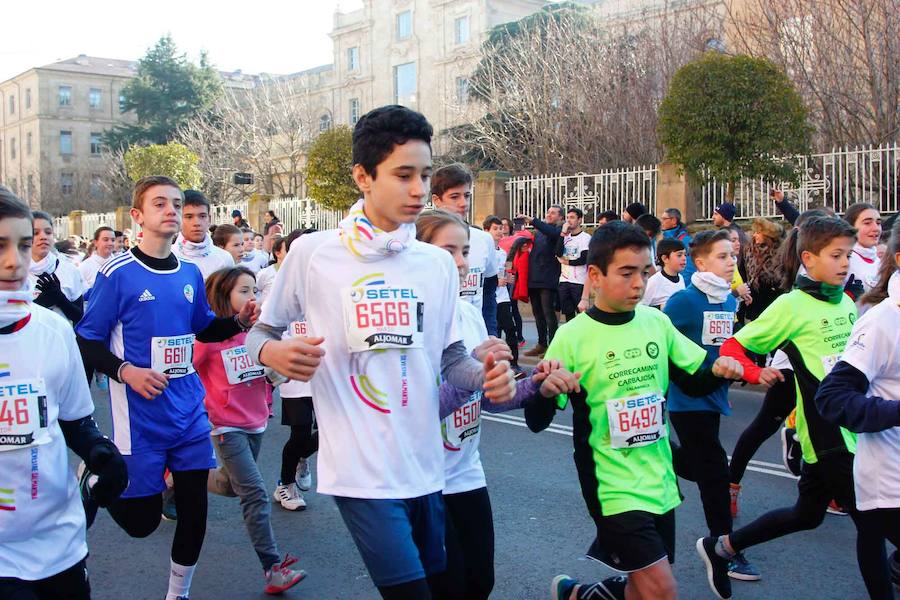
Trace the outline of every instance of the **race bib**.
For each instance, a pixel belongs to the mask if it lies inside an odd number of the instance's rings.
[[[655,392],[650,394],[606,401],[608,415],[611,447],[615,449],[629,449],[649,445],[667,436],[666,418],[664,413],[665,409],[665,399],[661,393]]]
[[[289,324],[288,328],[289,336],[292,337],[308,337],[308,327],[306,321],[294,321]]]
[[[241,345],[236,347],[222,350],[221,355],[229,385],[235,385],[251,381],[260,378],[264,376],[264,368],[253,362],[245,346]]]
[[[721,346],[728,338],[732,337],[734,321],[735,316],[733,312],[728,312],[704,311],[703,315],[702,336],[702,344],[710,346]]]
[[[48,419],[47,400],[43,378],[4,382],[0,387],[0,451],[7,451],[45,444],[51,441],[48,430]]]
[[[445,417],[443,426],[445,438],[445,447],[450,450],[459,450],[462,444],[468,439],[474,438],[480,430],[481,392],[475,392],[469,402],[455,410],[452,414]]]
[[[460,296],[465,299],[469,299],[478,295],[481,294],[483,286],[483,269],[479,267],[470,268],[467,275],[460,288]]]
[[[840,360],[841,356],[840,354],[835,354],[837,355],[822,356],[821,359],[824,371],[824,376],[827,376],[831,371],[839,360]]]
[[[151,342],[151,369],[172,378],[179,378],[194,373],[192,361],[193,355],[193,345],[195,337],[192,333],[187,335],[164,337],[152,337]]]
[[[345,328],[350,353],[396,348],[403,349],[423,347],[423,331],[424,303],[418,289],[414,287],[398,287],[387,285],[369,285],[364,287],[344,288],[342,292]]]

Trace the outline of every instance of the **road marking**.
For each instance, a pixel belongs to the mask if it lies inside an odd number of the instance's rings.
[[[767,474],[794,480],[798,480],[799,478],[786,470],[784,466],[780,464],[762,461],[750,460],[746,470]],[[513,415],[490,415],[482,413],[481,418],[490,421],[527,428],[524,418]],[[550,432],[571,437],[573,436],[573,427],[553,423],[545,430]],[[728,456],[729,461],[732,456]]]

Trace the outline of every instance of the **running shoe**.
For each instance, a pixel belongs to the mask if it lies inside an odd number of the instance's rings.
[[[849,512],[846,508],[838,504],[837,500],[831,500],[827,508],[827,513],[838,516],[848,516]]]
[[[739,497],[741,489],[741,485],[732,483],[730,485],[730,506],[731,514],[732,518],[736,518],[739,513]]]
[[[306,503],[296,483],[292,483],[285,485],[279,480],[273,495],[275,500],[279,502],[283,509],[294,511],[306,510]]]
[[[162,494],[162,518],[167,521],[177,521],[177,511],[174,496],[174,488],[167,488]]]
[[[552,580],[551,587],[551,596],[552,600],[569,600],[572,591],[578,583],[578,581],[566,575],[558,575]]]
[[[696,545],[697,551],[706,567],[708,583],[711,589],[719,600],[727,600],[732,597],[731,588],[731,583],[728,575],[729,565],[729,561],[723,558],[716,553],[715,548],[717,541],[717,537],[705,537],[697,540]]]
[[[538,344],[529,350],[524,352],[524,356],[530,357],[534,357],[541,356],[546,352],[546,347],[542,345]]]
[[[274,566],[265,573],[265,578],[266,584],[264,590],[266,594],[279,594],[287,590],[303,580],[306,576],[306,572],[302,570],[294,570],[289,567],[297,562],[297,558],[287,554],[283,562]]]
[[[526,343],[527,342],[523,339],[521,339],[518,344],[519,348],[521,348],[525,347]]]
[[[737,553],[729,563],[728,570],[728,576],[734,579],[744,581],[758,581],[762,578],[758,569],[750,563],[742,553]]]
[[[96,517],[99,507],[97,503],[92,497],[90,487],[98,479],[88,469],[85,462],[81,462],[77,469],[78,485],[83,506],[86,518],[86,527],[89,529],[92,525]]]
[[[796,438],[796,430],[791,428],[784,427],[781,431],[782,451],[783,463],[789,472],[796,476],[800,476],[802,453],[800,445]]]
[[[309,491],[311,487],[311,472],[307,458],[300,458],[295,476],[297,486],[300,491]]]

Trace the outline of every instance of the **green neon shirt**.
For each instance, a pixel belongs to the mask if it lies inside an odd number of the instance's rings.
[[[630,511],[643,511],[663,515],[681,502],[673,467],[664,397],[669,385],[669,362],[692,375],[698,370],[706,357],[706,351],[675,329],[666,315],[657,309],[638,305],[630,321],[620,324],[601,323],[584,312],[559,329],[546,353],[545,359],[558,359],[567,370],[581,373],[582,394],[573,395],[575,459],[585,498],[596,495],[603,517]],[[564,409],[571,397],[559,396],[556,403],[560,409]]]

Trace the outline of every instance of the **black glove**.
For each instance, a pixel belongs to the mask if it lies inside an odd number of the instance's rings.
[[[98,479],[91,488],[91,495],[100,507],[105,507],[118,498],[128,486],[128,476],[126,463],[115,445],[109,439],[103,438],[97,441],[90,450],[87,465],[90,472],[97,475]]]
[[[66,299],[61,289],[61,285],[59,280],[55,273],[44,273],[37,277],[37,281],[35,288],[39,293],[34,302],[46,308],[58,305],[62,299]]]
[[[855,301],[856,301],[865,294],[865,289],[862,280],[855,278],[851,273],[850,277],[846,283],[844,288],[846,293]]]

